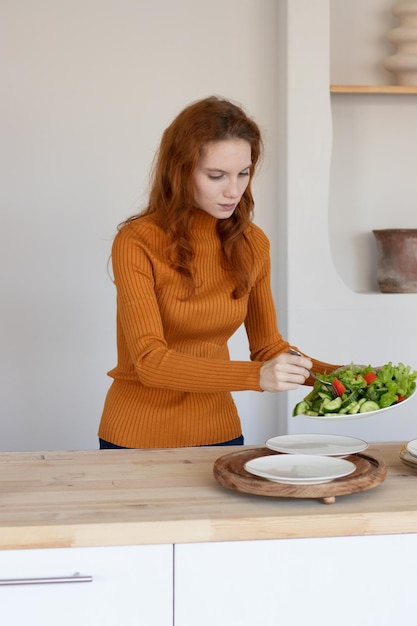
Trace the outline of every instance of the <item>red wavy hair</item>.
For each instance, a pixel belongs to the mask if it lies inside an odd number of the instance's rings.
[[[213,96],[193,103],[181,112],[164,132],[153,166],[148,206],[143,212],[128,219],[121,226],[144,215],[155,214],[158,224],[167,234],[169,248],[168,253],[172,265],[182,276],[189,287],[191,296],[196,290],[193,273],[193,252],[189,237],[194,203],[193,173],[204,147],[207,143],[232,139],[243,139],[251,145],[251,163],[249,183],[238,205],[230,218],[218,220],[216,228],[221,241],[224,266],[232,272],[236,280],[236,286],[232,294],[234,298],[239,298],[249,291],[249,270],[253,254],[245,233],[252,219],[254,204],[251,188],[251,182],[262,151],[262,140],[260,131],[256,123],[238,106],[227,100],[218,98]]]

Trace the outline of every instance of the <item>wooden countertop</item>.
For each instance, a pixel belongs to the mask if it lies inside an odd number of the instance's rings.
[[[0,549],[178,543],[330,536],[417,533],[417,472],[403,464],[398,457],[402,442],[370,445],[367,453],[384,461],[387,466],[387,477],[381,485],[364,492],[337,497],[335,504],[327,505],[317,500],[305,499],[273,498],[239,493],[222,487],[213,477],[213,464],[218,457],[236,451],[236,447],[189,448],[162,450],[113,450],[64,452],[0,453]]]

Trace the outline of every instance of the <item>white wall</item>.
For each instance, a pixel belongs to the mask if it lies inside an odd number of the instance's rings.
[[[0,0],[2,97],[1,186],[0,428],[0,450],[85,449],[97,447],[96,433],[109,380],[105,373],[115,365],[115,293],[106,266],[116,225],[142,206],[146,193],[148,170],[163,129],[188,102],[211,94],[222,95],[241,103],[265,131],[267,156],[256,186],[256,220],[272,238],[276,231],[277,163],[277,3],[273,0],[214,0],[203,2],[189,0]],[[276,429],[275,397],[252,393],[238,397],[248,442],[263,439]],[[247,358],[245,339],[239,335],[233,342],[233,353],[239,358]]]
[[[288,337],[313,355],[334,363],[370,363],[403,362],[417,369],[417,294],[380,294],[375,287],[371,228],[415,226],[415,214],[417,149],[415,140],[417,103],[416,96],[341,96],[329,96],[329,81],[338,84],[378,84],[389,81],[381,72],[386,29],[390,27],[390,4],[385,0],[330,0],[317,0],[314,4],[306,0],[290,0],[288,25],[288,157]],[[291,416],[293,403],[305,395],[304,388],[287,396],[287,431],[292,432],[331,432],[360,436],[370,441],[401,441],[417,437],[416,398],[383,414],[350,421],[327,422]],[[355,51],[352,60],[359,74],[346,70],[349,49]],[[308,50],[301,62],[297,55],[299,49]],[[357,280],[358,266],[367,279]],[[339,41],[344,50],[344,56],[338,53]],[[376,28],[378,32],[378,45],[374,41]],[[371,47],[373,61],[368,60]]]
[[[290,340],[317,357],[336,362],[402,361],[417,367],[416,294],[394,296],[370,293],[376,289],[373,276],[374,252],[368,248],[370,227],[395,226],[390,216],[402,214],[401,226],[415,226],[415,133],[416,98],[372,100],[368,97],[329,97],[329,83],[378,83],[391,81],[376,62],[387,45],[382,35],[393,20],[387,13],[391,0],[215,0],[209,3],[187,0],[0,0],[0,57],[3,95],[1,99],[1,179],[0,450],[77,449],[95,448],[97,427],[110,379],[105,374],[115,363],[115,294],[106,266],[116,225],[143,205],[150,163],[164,126],[189,102],[212,93],[227,96],[243,104],[265,131],[267,157],[256,185],[256,220],[271,238],[279,324]],[[292,407],[305,390],[286,394],[236,394],[247,443],[260,443],[279,432],[330,430],[327,424],[291,418]],[[359,434],[371,440],[416,438],[415,400],[380,421],[370,418],[333,427],[339,432]],[[246,341],[241,332],[232,340],[232,355],[246,358]],[[351,159],[361,163],[359,171],[346,168]],[[366,267],[366,282],[357,272],[358,264]],[[408,157],[397,158],[390,148],[395,138],[395,152]]]
[[[356,96],[335,94],[332,99],[333,149],[330,180],[329,221],[331,251],[335,266],[342,279],[351,290],[359,292],[378,291],[376,278],[377,264],[376,243],[371,230],[387,228],[417,228],[417,148],[417,96],[367,95]],[[331,0],[330,79],[332,84],[395,84],[396,76],[383,68],[384,59],[395,52],[395,47],[386,38],[387,31],[398,25],[398,19],[392,15],[393,0],[349,0]]]

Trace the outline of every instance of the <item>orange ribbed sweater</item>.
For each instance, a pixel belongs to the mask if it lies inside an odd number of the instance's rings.
[[[114,278],[117,291],[117,366],[108,373],[114,380],[107,394],[99,430],[99,437],[115,444],[130,448],[159,448],[203,445],[231,440],[241,434],[241,424],[230,392],[242,390],[260,391],[259,372],[262,363],[289,348],[277,329],[276,314],[270,287],[269,241],[261,230],[253,223],[246,232],[255,252],[254,264],[250,269],[251,294],[236,300],[231,297],[234,284],[229,272],[222,267],[220,241],[215,231],[217,219],[196,208],[191,229],[197,290],[195,296],[187,300],[180,299],[187,294],[181,278],[169,265],[166,253],[166,235],[156,224],[153,214],[126,224],[115,237],[112,252]],[[227,341],[243,322],[246,328],[250,349],[250,361],[230,361]],[[316,372],[335,367],[315,360]]]

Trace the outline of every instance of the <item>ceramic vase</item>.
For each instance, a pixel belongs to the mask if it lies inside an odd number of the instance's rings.
[[[376,240],[378,264],[377,271],[377,279],[381,292],[390,293],[410,293],[417,292],[417,229],[381,229],[383,230],[372,230]]]
[[[391,30],[387,33],[387,39],[398,47],[395,55],[387,57],[384,61],[384,67],[389,71],[395,74],[398,85],[417,85],[417,1],[402,1],[396,3],[392,9],[392,13],[399,18],[400,23],[398,27]]]

